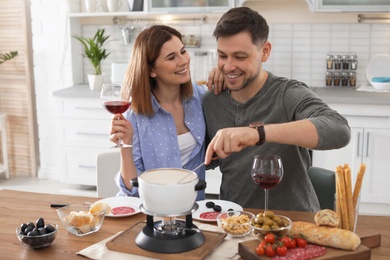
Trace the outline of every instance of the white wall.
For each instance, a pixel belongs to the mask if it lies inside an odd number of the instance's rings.
[[[291,0],[289,1],[251,1],[245,4],[257,10],[268,20],[270,27],[270,40],[273,45],[271,56],[264,68],[280,76],[302,80],[310,86],[324,87],[325,61],[327,52],[336,52],[343,53],[356,52],[359,60],[357,75],[357,85],[366,84],[365,73],[365,66],[374,55],[382,53],[390,53],[390,24],[357,24],[357,14],[329,14],[311,13],[303,0]],[[79,0],[31,0],[35,83],[37,103],[37,113],[39,129],[39,145],[41,166],[38,177],[58,179],[58,139],[55,122],[55,99],[52,95],[53,91],[69,87],[76,83],[86,82],[86,73],[92,69],[87,60],[72,65],[72,58],[70,24],[67,15],[70,6],[80,8]],[[130,55],[131,45],[123,45],[120,32],[120,26],[109,23],[101,25],[86,25],[82,27],[82,34],[89,35],[94,33],[98,27],[104,27],[111,36],[111,41],[108,46],[112,53],[103,64],[103,68],[106,80],[110,80],[110,63],[115,62],[127,62]],[[215,39],[211,36],[216,21],[200,26],[174,24],[184,34],[200,34],[203,38],[202,49],[216,49]],[[72,71],[80,71],[81,76],[73,75]]]

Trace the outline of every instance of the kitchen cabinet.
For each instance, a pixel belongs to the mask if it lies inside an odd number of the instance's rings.
[[[390,208],[390,191],[387,184],[390,183],[390,174],[388,174],[390,167],[390,154],[389,150],[390,144],[390,105],[378,106],[380,105],[329,104],[329,106],[336,110],[347,119],[351,128],[351,142],[345,147],[337,150],[319,151],[313,151],[313,166],[322,167],[334,171],[337,166],[347,163],[351,167],[353,182],[353,186],[360,164],[362,163],[366,164],[366,170],[361,192],[361,203],[371,203],[386,204]]]
[[[57,106],[57,121],[61,160],[61,181],[67,183],[96,186],[96,156],[100,153],[107,152],[113,144],[108,139],[109,129],[111,118],[111,114],[106,111],[101,104],[98,92],[89,90],[88,85],[81,85],[55,92],[54,95],[58,99]],[[82,92],[91,96],[82,96],[77,93]]]
[[[357,0],[353,1],[349,0],[306,0],[310,10],[313,12],[360,12],[364,13],[371,12],[377,12],[381,13],[390,11],[390,0]]]

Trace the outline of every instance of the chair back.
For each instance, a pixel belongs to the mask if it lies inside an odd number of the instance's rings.
[[[311,166],[308,171],[308,174],[313,186],[320,204],[321,209],[329,209],[334,210],[334,198],[336,190],[335,177],[335,172],[323,168]]]
[[[114,180],[114,176],[119,172],[120,168],[120,153],[118,149],[113,151],[102,153],[97,155],[97,169],[96,167],[97,175],[97,196],[100,198],[115,197],[119,190]]]

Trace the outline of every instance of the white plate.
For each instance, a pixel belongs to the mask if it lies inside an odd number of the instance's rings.
[[[127,206],[131,207],[136,211],[128,214],[114,215],[110,212],[104,216],[111,217],[125,217],[134,215],[139,213],[140,212],[140,208],[139,207],[142,203],[141,199],[137,197],[127,197],[121,196],[123,197],[111,197],[100,200],[95,202],[95,203],[100,202],[106,203],[112,208],[120,206]]]
[[[216,222],[216,219],[208,219],[200,218],[200,215],[205,212],[211,212],[215,211],[211,208],[206,208],[206,203],[210,201],[215,203],[215,205],[219,205],[222,209],[220,213],[224,213],[228,211],[230,209],[241,211],[244,209],[239,205],[233,202],[228,201],[224,200],[214,200],[210,199],[212,200],[207,200],[197,201],[198,206],[199,206],[197,210],[196,211],[192,213],[192,218],[197,220],[209,222]]]

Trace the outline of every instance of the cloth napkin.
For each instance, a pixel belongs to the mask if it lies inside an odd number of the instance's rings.
[[[122,232],[120,232],[115,235],[108,238],[90,246],[76,253],[91,259],[105,259],[128,260],[131,255],[131,259],[138,260],[144,260],[153,259],[148,257],[109,250],[105,244],[116,236]],[[205,258],[209,260],[214,259],[239,259],[240,257],[238,253],[238,243],[248,240],[251,240],[255,238],[255,236],[251,234],[241,238],[234,238],[227,236],[225,237],[224,241]],[[194,222],[195,225],[197,225],[199,229],[207,231],[215,231],[219,232],[222,230],[218,227],[210,224],[198,223]]]
[[[366,92],[370,92],[385,93],[390,93],[390,90],[384,90],[376,89],[371,86],[360,86],[360,87],[355,90],[357,91]]]

